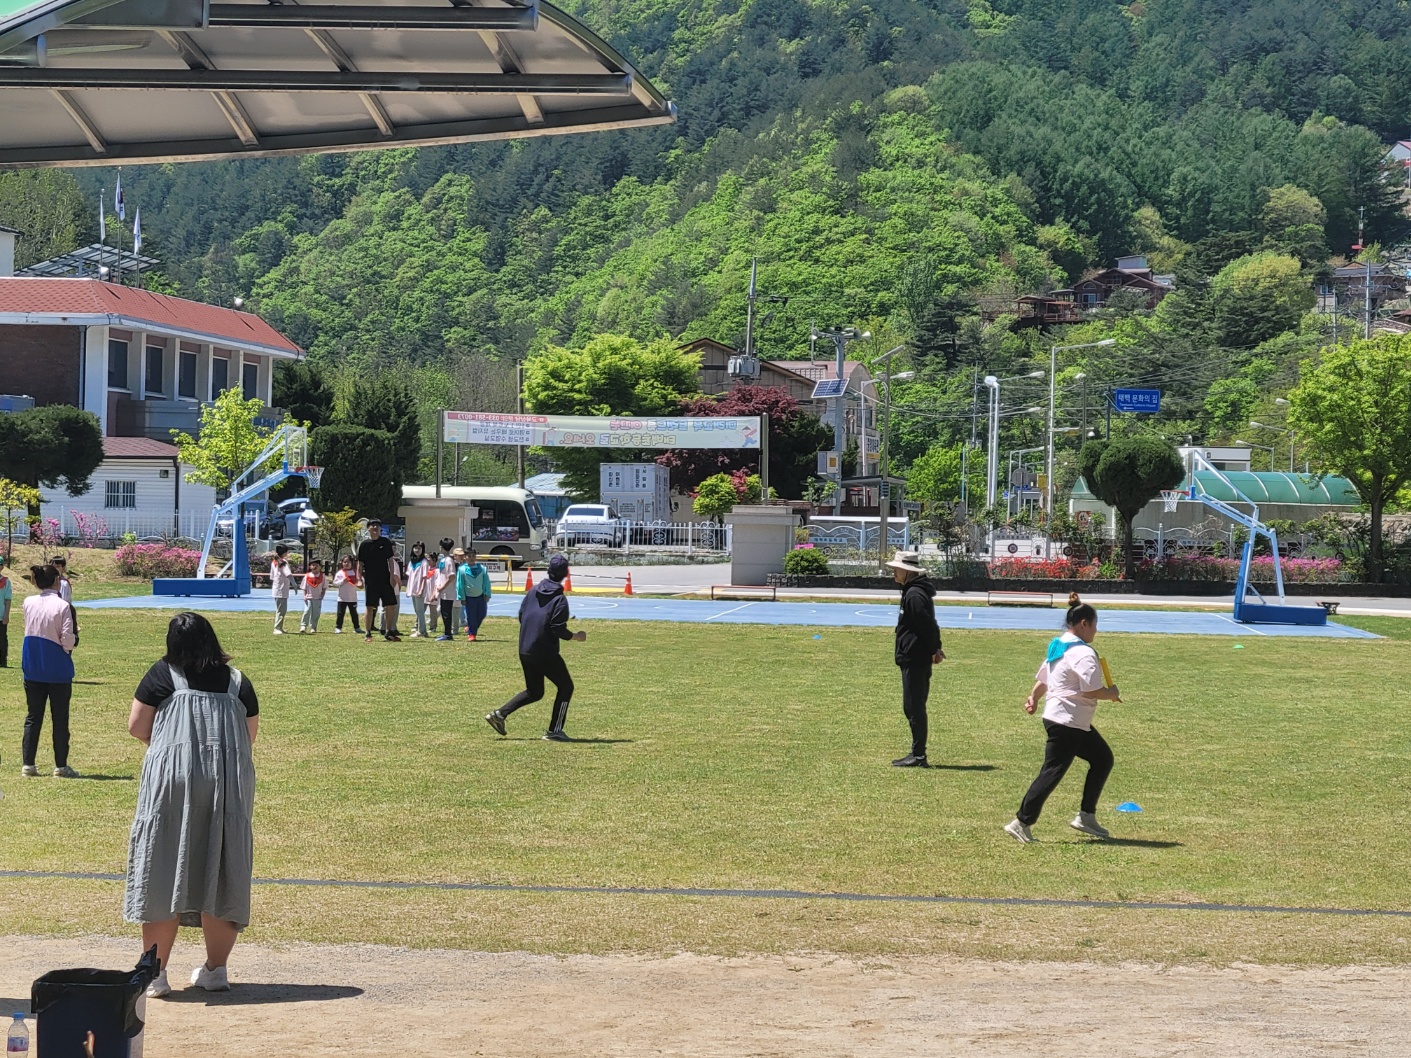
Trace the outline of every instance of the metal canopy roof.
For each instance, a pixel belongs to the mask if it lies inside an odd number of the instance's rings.
[[[207,0],[38,0],[0,0],[0,168],[110,164],[440,144],[663,124],[675,121],[675,108],[618,54],[581,24],[538,0],[478,0],[474,5],[426,0],[359,0],[331,3],[211,2]]]
[[[157,266],[160,262],[155,259],[100,243],[95,243],[33,265],[18,272],[19,276],[54,277],[99,275],[99,268],[108,267],[113,273],[140,274]]]
[[[1304,504],[1355,507],[1362,502],[1351,482],[1346,478],[1335,475],[1325,475],[1319,479],[1316,475],[1279,472],[1222,471],[1226,479],[1257,504]],[[1200,491],[1211,497],[1232,503],[1243,502],[1218,475],[1207,471],[1196,471],[1195,479]],[[1071,491],[1076,498],[1093,498],[1093,494],[1083,478],[1079,477]],[[1188,475],[1182,486],[1183,490],[1189,488],[1190,480]]]

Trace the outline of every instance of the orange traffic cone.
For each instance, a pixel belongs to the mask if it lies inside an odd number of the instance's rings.
[[[526,566],[525,592],[528,593],[533,587],[532,572],[532,568]]]
[[[572,591],[572,587],[571,574],[566,573],[564,578],[563,585],[564,592],[568,593]]]
[[[630,571],[628,571],[624,591],[624,596],[633,596],[633,591],[632,580]]]

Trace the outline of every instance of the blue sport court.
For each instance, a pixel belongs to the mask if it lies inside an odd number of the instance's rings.
[[[829,627],[892,627],[896,621],[897,605],[877,603],[822,603],[725,600],[622,598],[569,595],[574,618],[695,623],[790,625]],[[1373,633],[1344,625],[1304,626],[1236,623],[1228,614],[1214,612],[1099,608],[1102,634],[1131,633],[1258,637],[1296,636],[1322,638],[1377,639]],[[940,605],[935,608],[941,628],[1056,632],[1062,624],[1063,609]],[[209,613],[221,612],[272,613],[272,601],[266,593],[231,599],[140,596],[84,601],[83,609],[194,610]],[[490,616],[513,617],[518,613],[520,594],[493,596],[489,610]],[[298,600],[291,599],[290,614],[297,621]],[[401,622],[404,628],[411,609],[404,605]],[[326,608],[323,621],[333,620]]]

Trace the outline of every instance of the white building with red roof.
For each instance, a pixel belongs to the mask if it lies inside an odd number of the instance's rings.
[[[197,433],[201,406],[229,388],[271,406],[274,364],[301,356],[300,348],[255,314],[85,278],[0,277],[0,394],[32,399],[35,405],[68,404],[92,412],[99,419],[105,439],[105,460],[88,494],[75,498],[61,491],[45,495],[45,517],[61,517],[65,535],[76,535],[72,514],[104,518],[115,536],[130,530],[140,536],[188,532],[188,522],[204,527],[214,500],[212,489],[183,482],[170,430]],[[283,417],[271,412],[271,424]]]

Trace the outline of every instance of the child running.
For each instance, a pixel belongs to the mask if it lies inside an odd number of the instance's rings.
[[[1028,790],[1015,819],[1003,829],[1022,844],[1032,842],[1031,828],[1037,821],[1047,799],[1055,789],[1076,757],[1089,763],[1079,811],[1070,823],[1071,828],[1098,838],[1111,837],[1095,818],[1098,801],[1114,763],[1112,751],[1092,723],[1098,701],[1121,701],[1117,686],[1106,687],[1098,654],[1091,645],[1097,631],[1097,611],[1074,593],[1069,596],[1069,607],[1065,619],[1066,631],[1050,642],[1045,660],[1036,674],[1036,682],[1024,704],[1025,713],[1034,714],[1039,698],[1045,698],[1043,721],[1048,736],[1041,771]]]
[[[351,615],[352,627],[355,633],[361,633],[357,604],[360,586],[351,554],[342,558],[340,568],[334,578],[334,585],[337,592],[337,608],[335,634],[342,634],[345,615]]]
[[[300,634],[316,634],[323,601],[328,587],[321,561],[314,558],[310,563],[309,571],[302,579],[302,591],[304,603],[304,610],[299,630]]]
[[[457,570],[457,594],[463,608],[467,642],[474,642],[488,611],[488,603],[492,593],[491,582],[487,568],[478,559],[473,548]]]
[[[427,559],[423,541],[412,544],[407,570],[406,591],[411,601],[415,620],[414,628],[410,634],[410,638],[423,638],[427,636],[425,586],[430,567]]]

